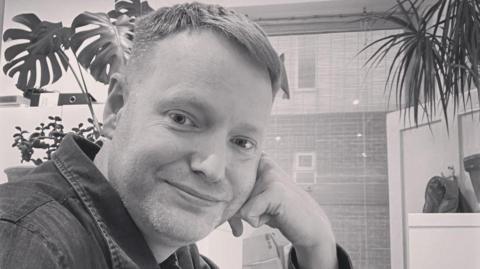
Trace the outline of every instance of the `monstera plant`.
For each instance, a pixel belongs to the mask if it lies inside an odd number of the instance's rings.
[[[464,107],[473,104],[473,98],[480,98],[480,90],[476,96],[472,96],[472,87],[480,89],[480,0],[435,0],[431,1],[417,0],[396,0],[397,4],[380,19],[394,23],[404,31],[383,37],[370,43],[363,51],[367,51],[368,48],[375,47],[374,52],[369,56],[368,63],[374,66],[383,61],[387,55],[393,55],[393,60],[387,74],[386,90],[390,91],[395,90],[398,103],[406,107],[405,113],[413,108],[415,124],[423,113],[428,118],[433,115],[439,107],[443,113],[448,131],[448,121],[447,108],[453,104],[455,113],[459,107]]]
[[[100,13],[84,12],[75,17],[70,27],[65,26],[60,22],[55,23],[39,19],[37,15],[30,13],[17,15],[12,20],[23,25],[28,29],[15,28],[6,30],[3,35],[4,42],[14,41],[16,42],[5,50],[5,58],[6,62],[3,68],[4,73],[13,78],[18,74],[16,87],[24,92],[35,87],[41,88],[46,85],[54,83],[60,79],[67,70],[72,72],[80,89],[85,95],[89,96],[82,69],[87,70],[95,80],[107,84],[112,74],[116,72],[126,63],[131,50],[133,35],[133,26],[135,18],[153,10],[146,1],[136,0],[115,0],[115,9],[107,13]],[[96,136],[99,135],[100,127],[94,113],[90,98],[87,97],[89,109],[96,129]]]

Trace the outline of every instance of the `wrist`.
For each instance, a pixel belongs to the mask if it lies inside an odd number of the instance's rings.
[[[296,255],[298,264],[301,269],[337,269],[338,267],[337,253],[335,240],[333,238],[330,240],[326,240],[314,245],[309,245],[301,244],[293,245]]]

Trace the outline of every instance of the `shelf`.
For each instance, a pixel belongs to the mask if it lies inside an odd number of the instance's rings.
[[[409,228],[417,228],[440,227],[480,227],[480,213],[409,213],[408,216],[408,224]]]
[[[408,269],[427,269],[431,268],[440,269],[465,268],[467,269],[480,268],[480,256],[477,254],[480,249],[480,213],[435,213],[431,214],[419,213],[408,214]]]

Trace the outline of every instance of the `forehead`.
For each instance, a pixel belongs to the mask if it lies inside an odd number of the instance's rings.
[[[259,116],[270,112],[272,100],[272,94],[270,78],[267,70],[250,57],[245,50],[226,38],[214,32],[206,31],[183,32],[155,43],[143,57],[144,61],[135,68],[130,76],[135,78],[131,86],[136,88],[132,90],[144,100],[156,100],[163,104],[165,100],[183,100],[187,99],[195,101],[189,103],[204,103],[214,108],[219,109],[235,118],[249,119],[255,121]]]
[[[196,29],[194,30],[185,30],[178,33],[171,34],[157,41],[150,41],[136,47],[130,60],[126,72],[126,76],[131,78],[135,77],[142,81],[146,72],[163,64],[172,67],[172,64],[183,64],[198,65],[204,63],[211,64],[210,68],[213,69],[215,65],[227,61],[226,58],[234,58],[232,60],[237,63],[244,63],[257,72],[270,78],[266,65],[254,56],[241,44],[228,38],[224,35],[215,30],[205,29]],[[173,73],[175,70],[170,69]]]

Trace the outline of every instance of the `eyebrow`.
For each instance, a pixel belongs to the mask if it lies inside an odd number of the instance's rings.
[[[185,95],[170,96],[167,100],[163,99],[159,101],[159,105],[187,105],[192,107],[197,110],[201,110],[205,111],[209,113],[215,114],[214,111],[213,107],[209,105],[207,101],[200,98],[196,96],[188,96],[186,92]]]
[[[255,126],[249,123],[241,123],[236,126],[235,125],[235,129],[242,129],[240,130],[245,131],[252,134],[259,135],[261,134],[260,129]]]

